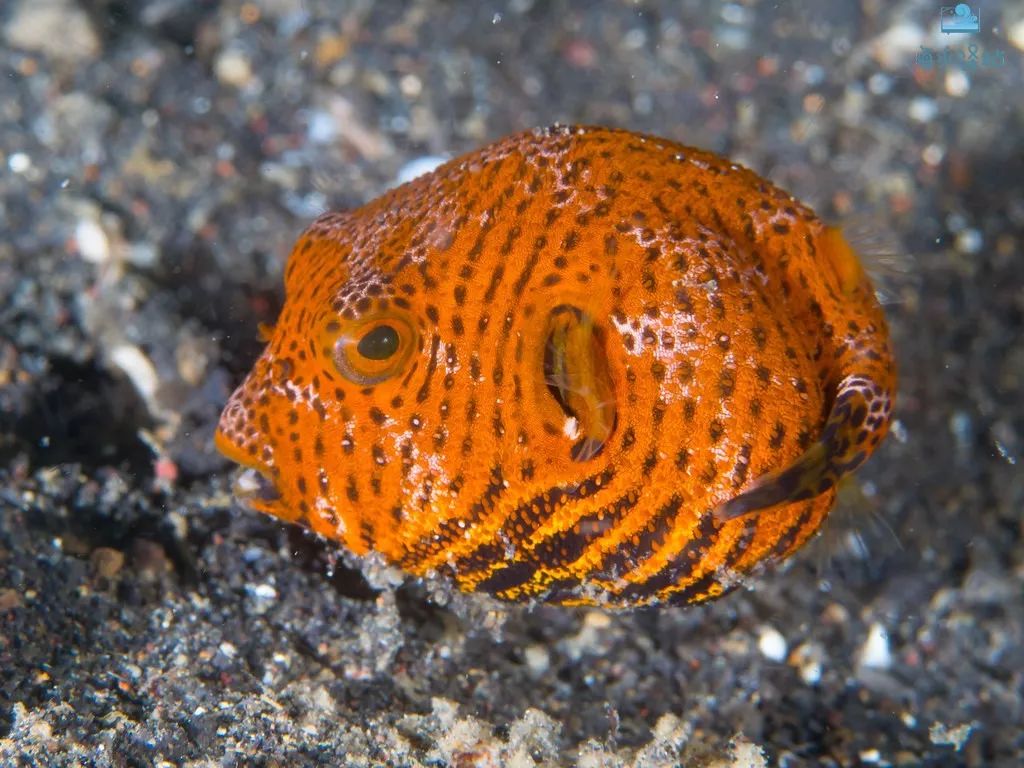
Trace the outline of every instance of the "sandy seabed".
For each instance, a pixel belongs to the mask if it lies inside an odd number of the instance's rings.
[[[0,763],[5,765],[784,766],[1015,766],[1024,762],[1024,392],[1024,8],[990,3],[976,35],[941,35],[938,3],[704,3],[690,2],[439,2],[9,0],[0,7]],[[897,427],[843,499],[822,537],[790,563],[709,607],[614,614],[552,608],[494,610],[477,600],[445,602],[421,584],[381,585],[336,558],[334,547],[231,505],[229,465],[211,449],[219,409],[260,350],[255,330],[280,308],[283,257],[305,224],[324,209],[353,207],[383,192],[416,159],[464,152],[512,131],[557,121],[608,124],[654,133],[726,154],[771,178],[828,217],[868,232],[863,248],[885,291],[902,374]],[[979,55],[972,67],[938,55],[946,49]]]

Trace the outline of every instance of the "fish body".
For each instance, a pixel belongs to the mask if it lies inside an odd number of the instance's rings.
[[[812,211],[759,176],[716,155],[653,137],[604,128],[558,127],[518,134],[450,162],[354,211],[324,214],[298,239],[285,270],[285,303],[262,356],[225,407],[214,441],[222,453],[246,467],[236,491],[253,508],[305,526],[360,554],[375,552],[414,575],[447,574],[462,590],[487,592],[503,599],[627,607],[651,603],[696,603],[720,596],[759,563],[784,560],[814,535],[834,502],[836,481],[861,465],[887,433],[895,391],[895,368],[885,319],[856,255],[838,231],[823,224]]]

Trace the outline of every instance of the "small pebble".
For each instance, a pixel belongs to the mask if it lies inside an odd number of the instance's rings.
[[[268,601],[276,600],[278,595],[277,590],[270,584],[263,583],[254,586],[249,589],[250,592],[256,599]]]
[[[545,646],[540,644],[530,644],[524,650],[524,659],[531,674],[538,677],[544,674],[550,668],[550,656],[549,652]]]
[[[789,663],[796,668],[802,680],[809,685],[817,685],[821,680],[823,669],[822,661],[824,654],[821,647],[812,643],[804,643],[796,648],[791,655]]]
[[[887,70],[896,70],[909,65],[919,51],[925,40],[923,30],[915,23],[908,22],[891,26],[874,40],[873,51],[874,55]]]
[[[429,155],[419,157],[407,163],[400,168],[397,175],[395,184],[400,185],[408,182],[420,176],[431,172],[444,163],[446,159],[442,157]]]
[[[893,80],[890,76],[883,73],[874,73],[868,80],[868,88],[871,93],[875,95],[884,95],[889,93],[892,87]]]
[[[934,745],[953,746],[958,752],[964,747],[975,727],[976,723],[970,723],[952,726],[939,722],[934,722],[929,729],[929,738]]]
[[[1008,38],[1013,45],[1020,50],[1024,52],[1024,18],[1022,18],[1011,25],[1008,31]]]
[[[127,250],[127,260],[134,266],[144,269],[149,269],[155,266],[159,260],[160,253],[155,244],[147,242],[138,242],[131,244]]]
[[[38,720],[30,725],[29,732],[30,736],[37,741],[46,742],[50,741],[53,737],[52,726],[44,720]]]
[[[322,110],[314,110],[309,113],[307,124],[307,136],[312,143],[319,144],[328,144],[335,140],[338,134],[336,122],[331,114]]]
[[[828,604],[822,613],[821,618],[824,623],[837,626],[845,625],[849,620],[849,613],[845,607],[838,603],[832,603]]]
[[[946,73],[945,80],[945,90],[950,96],[961,97],[966,96],[970,89],[970,80],[967,74],[963,70],[957,69],[951,69]]]
[[[977,229],[970,228],[966,228],[957,233],[955,241],[955,246],[959,252],[969,255],[974,255],[981,251],[983,244],[983,238],[981,234]]]
[[[935,100],[927,97],[919,96],[911,100],[908,110],[909,116],[916,121],[924,123],[932,121],[938,115],[938,107]]]
[[[887,632],[881,624],[876,622],[870,628],[865,642],[860,651],[859,660],[861,666],[874,669],[889,669],[892,664],[892,659]]]
[[[787,643],[785,638],[779,631],[772,627],[766,626],[761,630],[758,642],[758,648],[763,655],[770,660],[776,662],[781,662],[786,658],[787,648]]]
[[[235,657],[237,654],[237,647],[230,642],[224,641],[218,647],[218,651],[226,657],[230,659]]]
[[[185,382],[194,387],[200,386],[204,379],[210,362],[211,352],[209,342],[192,334],[182,336],[175,350],[175,358],[177,370],[179,374]]]
[[[108,547],[98,547],[90,554],[90,566],[94,575],[100,578],[108,579],[112,579],[122,570],[125,560],[124,554],[120,551],[116,549]]]
[[[126,375],[147,405],[151,403],[159,384],[159,379],[154,366],[149,359],[138,347],[128,344],[122,344],[113,348],[110,353],[110,362]]]
[[[242,89],[251,83],[253,76],[251,61],[242,51],[229,49],[223,52],[217,57],[214,68],[217,78],[223,83]]]
[[[19,607],[21,606],[21,598],[18,592],[10,588],[5,589],[0,589],[0,611],[4,611]]]
[[[31,168],[32,164],[30,156],[22,152],[16,152],[9,155],[7,163],[9,168],[13,173],[22,174],[26,172]]]
[[[415,98],[421,95],[423,90],[423,85],[420,78],[413,74],[407,74],[402,77],[399,82],[399,88],[403,95],[409,98]]]
[[[142,575],[157,577],[169,571],[171,566],[164,549],[159,543],[144,539],[137,539],[132,542],[131,549],[132,563],[135,570]]]
[[[935,167],[939,165],[945,155],[945,150],[941,145],[933,143],[925,147],[922,153],[922,159],[927,165]]]
[[[102,264],[109,260],[111,252],[109,239],[99,223],[91,219],[80,219],[75,228],[75,238],[77,249],[82,258],[91,263]]]
[[[769,764],[763,748],[740,733],[732,741],[730,745],[730,759],[720,759],[708,764],[714,768],[768,768]]]
[[[748,22],[749,11],[741,5],[736,3],[726,3],[721,8],[720,13],[723,20],[730,24],[744,24]]]
[[[276,589],[272,585],[264,583],[255,586],[253,590],[254,595],[263,599],[276,599],[278,594]]]
[[[56,60],[69,63],[80,63],[97,56],[101,51],[100,40],[87,15],[77,4],[66,0],[22,0],[10,15],[4,31],[7,42],[13,47],[41,53]]]
[[[592,654],[599,655],[613,639],[613,634],[610,630],[612,626],[612,620],[608,613],[596,610],[590,610],[585,615],[577,635],[566,637],[563,641],[566,654],[575,661],[585,654]]]

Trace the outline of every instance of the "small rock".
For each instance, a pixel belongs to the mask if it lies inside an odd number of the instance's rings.
[[[333,65],[342,59],[348,54],[350,47],[348,40],[342,36],[336,35],[328,35],[318,41],[314,53],[314,60],[319,68],[324,69]]]
[[[10,171],[17,174],[23,174],[30,170],[32,166],[32,161],[30,156],[23,152],[14,152],[8,158],[7,163]]]
[[[817,685],[822,678],[824,652],[820,645],[813,643],[804,643],[796,648],[790,656],[789,664],[797,669],[802,680],[809,685]]]
[[[10,46],[40,53],[57,60],[70,63],[79,63],[95,58],[100,52],[100,40],[87,15],[75,4],[66,0],[21,0],[4,29],[4,34]]]
[[[946,73],[945,80],[945,90],[950,96],[957,97],[963,97],[970,91],[970,79],[964,71],[959,69],[951,69]]]
[[[878,764],[881,760],[881,754],[879,750],[875,748],[869,748],[871,749],[862,750],[859,755],[860,760],[864,763],[869,764]]]
[[[315,144],[328,144],[334,141],[338,133],[338,129],[333,117],[329,112],[322,110],[314,110],[310,112],[307,123],[307,135],[310,141]]]
[[[123,553],[117,549],[106,547],[98,547],[90,554],[90,566],[94,575],[101,578],[108,579],[112,579],[120,572],[124,565],[125,558]]]
[[[934,745],[953,746],[959,753],[965,745],[975,727],[975,722],[952,726],[935,721],[929,728],[929,738]]]
[[[90,219],[81,219],[77,224],[75,230],[75,239],[78,250],[83,259],[91,263],[100,264],[107,262],[111,254],[109,238],[97,221]]]
[[[785,637],[777,630],[770,626],[766,626],[761,630],[758,642],[758,648],[765,657],[774,662],[781,662],[786,658],[787,648],[787,643]]]
[[[829,603],[823,611],[821,617],[822,622],[828,625],[839,626],[845,625],[849,620],[849,614],[845,607],[838,603]]]
[[[238,88],[244,88],[252,82],[253,74],[251,63],[247,55],[239,50],[227,49],[217,57],[214,67],[215,74],[221,82]]]
[[[159,384],[159,378],[155,368],[147,356],[136,346],[129,344],[120,344],[112,349],[109,354],[111,363],[118,368],[128,377],[143,400],[150,408],[151,412],[155,411],[153,399]]]
[[[180,338],[175,351],[175,357],[178,373],[185,382],[191,386],[196,387],[202,383],[214,351],[209,341],[190,334],[185,334]]]
[[[373,127],[362,122],[360,113],[352,102],[342,97],[335,97],[328,105],[338,131],[338,139],[350,146],[363,158],[368,161],[377,161],[389,156],[393,149],[387,137]]]
[[[266,583],[256,584],[258,585],[245,584],[245,591],[248,598],[248,607],[251,612],[256,615],[261,615],[267,612],[273,605],[278,598],[278,593],[276,589],[273,585]]]
[[[536,677],[540,677],[547,672],[550,666],[550,655],[548,650],[543,644],[530,644],[524,650],[524,656],[526,664],[531,674]]]
[[[396,180],[396,185],[400,185],[408,182],[420,176],[431,172],[444,163],[447,159],[442,157],[429,155],[416,158],[405,164],[399,169]]]
[[[691,723],[671,713],[666,713],[659,718],[652,728],[651,740],[639,750],[633,764],[634,768],[657,768],[680,765],[680,752],[692,736],[693,728]],[[608,765],[618,765],[618,762],[609,762]]]
[[[7,588],[0,590],[0,611],[4,611],[20,607],[22,603],[20,594],[14,589]]]
[[[574,660],[578,660],[585,654],[601,655],[614,641],[614,634],[611,630],[612,620],[608,614],[597,610],[591,610],[586,613],[580,628],[576,635],[564,638],[561,642],[567,655]]]
[[[553,759],[558,755],[558,739],[562,728],[561,724],[542,711],[534,708],[528,708],[519,719],[510,725],[508,736],[508,750],[514,754],[521,754],[543,756]],[[529,759],[528,765],[535,765],[534,761]]]
[[[923,30],[917,24],[906,22],[889,27],[885,32],[874,39],[872,49],[875,58],[888,70],[897,70],[909,65],[925,40]]]
[[[957,233],[955,240],[955,247],[962,253],[969,255],[976,255],[981,251],[984,243],[982,234],[976,229],[970,228],[966,228]]]
[[[1022,18],[1011,25],[1008,31],[1008,38],[1012,44],[1020,50],[1024,51],[1024,18]]]
[[[136,539],[131,546],[132,563],[135,570],[142,575],[153,577],[158,577],[168,572],[171,566],[164,549],[159,543],[144,539]]]
[[[887,632],[881,624],[876,622],[870,628],[866,639],[860,651],[859,662],[862,667],[873,669],[889,669],[892,664],[892,659]]]
[[[718,759],[709,764],[712,768],[767,768],[769,764],[762,748],[740,733],[732,741],[730,745],[730,759]]]
[[[908,113],[911,118],[917,122],[926,123],[931,122],[938,114],[938,106],[934,99],[923,96],[917,96],[910,101],[908,109]]]
[[[106,155],[108,144],[110,127],[118,118],[116,110],[96,95],[78,89],[55,98],[52,104],[53,134],[47,143],[52,147],[55,142],[77,147],[82,162],[95,162]]]

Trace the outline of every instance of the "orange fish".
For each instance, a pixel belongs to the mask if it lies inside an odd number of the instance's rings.
[[[224,410],[216,435],[217,448],[244,467],[235,491],[250,507],[310,528],[360,554],[375,552],[417,577],[445,573],[461,588],[507,599],[625,607],[651,603],[695,603],[721,596],[758,564],[785,559],[814,535],[834,503],[836,483],[870,456],[888,430],[895,390],[894,362],[885,319],[858,258],[839,232],[771,183],[719,156],[653,137],[599,127],[555,127],[516,135],[448,163],[352,212],[324,214],[299,239],[286,266],[284,307],[266,349]]]

